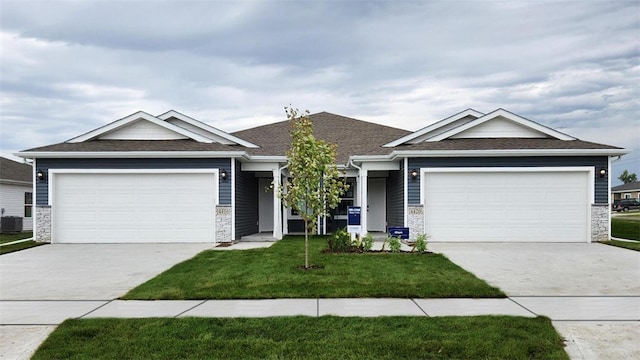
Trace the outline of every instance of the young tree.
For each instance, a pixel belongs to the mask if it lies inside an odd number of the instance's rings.
[[[305,268],[309,268],[308,231],[316,229],[318,216],[327,215],[328,209],[333,209],[339,204],[341,195],[348,189],[348,185],[340,177],[335,163],[336,153],[336,145],[328,143],[320,139],[316,139],[313,134],[312,123],[307,110],[301,115],[297,109],[285,107],[285,111],[290,122],[291,148],[287,151],[288,163],[288,170],[291,176],[288,182],[286,190],[281,193],[284,205],[296,210],[305,222]]]
[[[625,169],[621,175],[617,178],[625,184],[631,183],[637,181],[637,177],[635,173],[630,173]]]

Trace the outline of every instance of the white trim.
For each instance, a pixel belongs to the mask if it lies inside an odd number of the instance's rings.
[[[36,165],[37,159],[34,159],[32,169],[32,179],[33,203],[34,203],[32,211],[33,211],[32,216],[33,226],[32,224],[33,234],[33,238],[34,240],[38,239],[37,235],[38,235],[37,221],[36,221],[38,213],[37,214],[38,208],[36,186],[37,181],[36,174],[37,170],[36,169]],[[49,181],[48,177],[46,181]],[[48,240],[51,242],[51,239]]]
[[[220,198],[219,189],[219,169],[215,168],[205,169],[178,169],[174,168],[168,169],[98,169],[94,168],[90,169],[81,169],[56,168],[52,169],[48,169],[48,204],[51,208],[51,217],[50,221],[51,227],[50,231],[51,239],[51,243],[56,243],[55,239],[56,233],[54,228],[56,215],[54,210],[55,198],[55,184],[57,175],[64,174],[179,174],[213,174],[216,181],[214,181],[214,191],[215,199],[214,206],[219,205]],[[213,243],[219,243],[216,237],[216,226],[215,219],[212,219],[213,223]]]
[[[587,198],[587,211],[586,228],[587,242],[591,242],[591,206],[595,201],[595,192],[594,188],[595,176],[595,171],[593,166],[576,166],[572,167],[459,167],[437,168],[420,168],[420,204],[424,204],[425,197],[424,180],[427,173],[451,173],[468,172],[472,173],[491,172],[518,172],[522,173],[547,172],[585,172],[587,175],[587,185],[588,189]]]
[[[229,180],[231,183],[231,241],[240,240],[236,238],[236,220],[235,216],[236,198],[235,194],[236,194],[235,184],[236,174],[236,168],[234,159],[230,159],[231,165],[231,176]]]
[[[607,191],[607,206],[609,207],[609,211],[607,211],[608,217],[608,236],[607,240],[611,239],[612,237],[611,225],[612,215],[611,206],[612,202],[611,193],[612,193],[611,188],[611,161],[612,161],[611,157],[608,157],[607,171],[607,175],[608,187],[609,191]]]
[[[426,140],[428,142],[434,142],[443,140],[451,137],[464,131],[496,118],[497,117],[502,117],[519,124],[557,139],[566,141],[571,140],[576,140],[576,138],[570,136],[522,117],[502,109],[497,109],[490,113],[468,123],[452,129],[440,134]]]
[[[250,156],[244,151],[118,151],[96,152],[91,151],[59,152],[51,151],[49,152],[22,152],[14,153],[14,155],[25,158],[243,158],[250,159]]]
[[[183,114],[174,110],[170,110],[156,117],[166,122],[171,117],[181,120],[216,136],[226,140],[230,143],[237,144],[245,147],[252,148],[259,148],[259,146],[234,136],[212,126]]]
[[[99,137],[99,136],[119,129],[131,123],[142,119],[169,130],[185,136],[199,142],[206,143],[213,143],[213,140],[180,127],[159,119],[143,111],[139,111],[135,113],[106,125],[66,141],[68,143],[78,143],[87,141]]]
[[[404,200],[403,198],[404,205],[403,203],[404,209],[404,217],[403,222],[404,222],[403,226],[406,227],[408,226],[408,170],[408,158],[404,158],[404,165],[403,186],[403,194]]]
[[[486,115],[470,108],[463,111],[448,117],[428,126],[423,128],[403,137],[386,144],[382,147],[394,147],[408,142],[444,126],[468,116],[472,116],[478,118]]]
[[[488,157],[511,156],[615,156],[628,154],[631,150],[623,149],[508,149],[504,150],[395,150],[387,155],[356,155],[350,157],[351,161],[356,162],[389,160],[393,161],[399,158],[414,157],[427,157],[431,158],[442,157]]]

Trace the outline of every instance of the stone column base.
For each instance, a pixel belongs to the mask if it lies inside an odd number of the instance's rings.
[[[425,234],[424,224],[425,220],[424,215],[424,208],[422,204],[418,205],[408,205],[407,212],[407,218],[409,230],[409,236],[410,240],[415,240],[419,234]]]
[[[215,230],[216,234],[215,235],[216,242],[232,242],[232,209],[230,205],[217,205],[216,207]]]
[[[610,224],[609,220],[610,206],[607,204],[592,204],[591,207],[591,242],[596,242],[605,241],[609,240],[609,228]]]
[[[35,205],[35,226],[34,241],[39,242],[47,243],[51,243],[51,206],[47,205]]]

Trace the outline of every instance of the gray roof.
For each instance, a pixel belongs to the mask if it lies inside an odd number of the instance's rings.
[[[612,193],[613,192],[622,191],[631,191],[635,190],[636,191],[640,190],[640,181],[636,181],[631,183],[619,185],[611,188]]]
[[[368,122],[325,112],[309,115],[313,125],[313,134],[317,138],[337,145],[337,164],[346,164],[350,155],[383,155],[392,152],[389,148],[382,147],[382,145],[411,133],[410,131]],[[288,120],[276,123],[257,127],[233,133],[233,135],[259,145],[260,149],[249,149],[248,152],[253,155],[285,155],[290,145],[290,125]]]
[[[615,149],[622,149],[618,147],[578,140],[563,140],[547,138],[463,138],[459,139],[447,139],[435,142],[424,142],[417,144],[398,145],[395,149],[400,150],[517,150],[540,149]]]
[[[28,164],[20,163],[0,156],[0,180],[32,183],[33,173],[32,166]]]
[[[242,151],[248,149],[244,147],[235,145],[227,145],[216,143],[203,143],[192,140],[91,140],[89,141],[74,143],[62,143],[25,150],[24,152],[104,152],[157,151]]]

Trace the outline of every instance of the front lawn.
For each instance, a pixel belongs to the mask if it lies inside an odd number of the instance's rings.
[[[612,217],[611,222],[611,236],[613,237],[640,241],[640,214],[634,214],[632,215],[624,215],[620,216]]]
[[[0,234],[0,244],[2,244],[15,241],[17,240],[26,239],[33,237],[33,233],[31,232],[20,232],[22,233],[10,234]]]
[[[563,348],[563,341],[546,317],[531,318],[500,316],[480,316],[476,317],[440,317],[434,318],[410,317],[350,318],[331,317],[251,318],[233,318],[229,319],[209,318],[95,319],[68,320],[59,326],[39,348],[32,359],[284,359],[416,359],[420,358],[445,359],[569,359]]]
[[[632,250],[639,251],[640,251],[640,242],[634,241],[625,241],[611,240],[609,241],[603,241],[602,243],[609,245],[615,246]]]
[[[9,245],[4,245],[0,247],[0,255],[11,253],[17,251],[26,249],[38,246],[45,245],[46,243],[31,241],[33,240]]]
[[[504,297],[504,293],[467,272],[440,254],[392,253],[344,254],[322,253],[327,243],[326,238],[318,237],[310,239],[310,264],[322,265],[323,269],[301,270],[297,267],[304,263],[304,237],[288,237],[265,249],[234,251],[205,251],[191,259],[179,264],[127,293],[122,299],[248,299],[271,298],[344,298],[381,297],[404,298]]]

